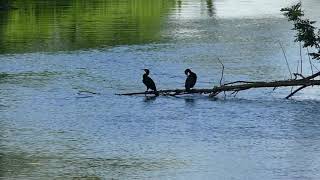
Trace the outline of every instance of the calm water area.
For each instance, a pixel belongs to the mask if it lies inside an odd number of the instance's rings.
[[[146,90],[142,81],[143,68],[148,68],[159,89],[183,88],[185,79],[184,70],[189,67],[198,74],[197,88],[209,88],[219,84],[221,69],[218,58],[225,64],[224,82],[239,80],[281,80],[290,78],[279,42],[283,45],[292,71],[296,71],[297,63],[300,59],[299,44],[294,42],[294,33],[291,25],[279,10],[297,2],[289,0],[98,0],[91,1],[79,0],[16,0],[11,2],[16,9],[0,11],[0,179],[38,180],[49,179],[150,179],[241,180],[248,179],[303,180],[320,179],[320,89],[316,87],[306,89],[290,100],[283,99],[290,92],[290,88],[252,90],[240,93],[235,97],[221,95],[214,99],[204,95],[188,95],[180,97],[172,97],[116,96],[114,93],[137,92]],[[320,0],[301,0],[307,17],[320,22]],[[306,50],[302,50],[303,73],[311,74]],[[314,65],[319,68],[319,62],[314,61]]]

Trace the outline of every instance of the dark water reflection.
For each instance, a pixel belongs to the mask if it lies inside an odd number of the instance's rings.
[[[0,154],[0,177],[14,177],[24,179],[37,179],[42,178],[46,179],[49,177],[54,177],[58,179],[70,178],[75,179],[103,179],[104,174],[108,174],[109,177],[118,178],[142,178],[139,174],[139,172],[148,171],[157,171],[161,170],[163,171],[168,170],[171,168],[176,168],[185,164],[182,162],[177,162],[173,160],[165,159],[145,159],[129,157],[101,158],[71,157],[48,156],[50,157],[43,156],[22,154]],[[103,169],[104,173],[92,170],[94,169]],[[89,171],[83,171],[86,169],[93,169]],[[50,175],[46,174],[50,171]],[[62,167],[64,170],[60,171]],[[145,176],[146,179],[149,176]]]
[[[292,27],[280,14],[279,9],[292,1],[262,1],[189,0],[181,1],[114,0],[82,1],[16,1],[12,3],[18,10],[1,11],[0,30],[0,73],[0,179],[192,179],[319,179],[320,165],[318,158],[320,154],[320,128],[318,108],[320,104],[319,88],[309,88],[300,93],[292,100],[283,100],[291,89],[255,90],[239,93],[236,97],[228,96],[225,100],[223,95],[213,99],[203,95],[177,97],[114,96],[120,92],[145,91],[141,81],[142,69],[148,67],[159,89],[184,87],[184,69],[191,68],[198,73],[199,80],[196,87],[210,87],[219,84],[221,68],[217,58],[221,59],[226,67],[224,81],[241,80],[271,80],[288,78],[287,67],[277,41],[283,42],[292,70],[299,58],[298,45],[292,42],[294,34],[289,31]],[[304,1],[307,16],[318,18],[319,2],[311,0]],[[309,72],[308,60],[304,62],[304,72]]]

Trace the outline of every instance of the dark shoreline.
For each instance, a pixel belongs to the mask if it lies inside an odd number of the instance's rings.
[[[0,5],[0,11],[4,11],[16,9],[18,8],[11,6],[13,5],[7,4],[3,4],[5,5]]]

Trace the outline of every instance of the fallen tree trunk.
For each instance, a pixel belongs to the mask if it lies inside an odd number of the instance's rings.
[[[178,89],[160,90],[158,91],[159,95],[168,96],[173,96],[187,94],[192,94],[196,93],[205,94],[210,94],[210,97],[213,97],[217,95],[222,92],[228,92],[237,93],[240,91],[256,88],[271,88],[286,87],[301,86],[286,97],[287,99],[291,97],[296,93],[301,90],[307,87],[316,85],[320,85],[320,80],[312,80],[316,77],[320,75],[320,72],[317,73],[312,75],[301,79],[294,79],[275,81],[268,82],[260,81],[238,81],[225,84],[218,86],[216,86],[210,89],[193,89],[189,91],[187,91],[184,89]],[[126,96],[135,95],[140,95],[155,94],[155,92],[151,91],[147,92],[128,93],[120,94],[116,94],[119,95],[128,95]]]

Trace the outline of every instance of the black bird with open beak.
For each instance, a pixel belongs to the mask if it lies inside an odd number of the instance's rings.
[[[142,82],[143,82],[147,89],[146,92],[150,89],[154,91],[156,96],[160,95],[159,94],[157,91],[156,86],[153,80],[149,77],[150,71],[147,69],[143,69],[145,72],[145,74],[143,74],[143,78]]]
[[[197,77],[196,73],[192,72],[190,69],[186,69],[185,72],[185,73],[187,76],[187,78],[185,82],[185,87],[186,91],[190,91],[190,89],[194,87],[196,83],[197,79]]]

